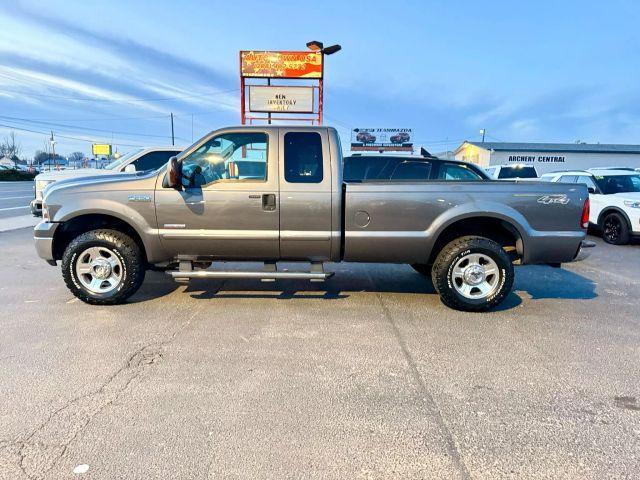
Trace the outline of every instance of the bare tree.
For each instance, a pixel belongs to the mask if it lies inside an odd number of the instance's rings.
[[[22,146],[18,143],[16,139],[15,132],[12,130],[7,137],[6,135],[3,140],[0,144],[0,153],[2,156],[6,156],[13,160],[14,164],[17,166],[19,156],[22,152]]]
[[[73,163],[74,167],[74,168],[78,168],[78,164],[82,165],[80,163],[84,160],[85,156],[83,152],[72,152],[68,157],[69,164]]]

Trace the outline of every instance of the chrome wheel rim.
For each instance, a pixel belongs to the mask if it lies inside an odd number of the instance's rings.
[[[489,256],[479,253],[472,253],[464,256],[456,262],[451,272],[451,281],[456,291],[461,295],[469,299],[484,299],[495,293],[499,285],[499,269],[495,261]]]
[[[121,262],[117,255],[110,249],[103,247],[92,247],[83,251],[78,257],[75,267],[76,276],[83,287],[89,291],[96,294],[103,294],[111,292],[119,285],[122,280],[124,270]]]

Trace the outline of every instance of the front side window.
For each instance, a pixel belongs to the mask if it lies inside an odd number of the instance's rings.
[[[268,137],[266,133],[258,132],[244,132],[222,134],[207,141],[182,160],[183,185],[187,187],[198,188],[218,182],[229,181],[266,181],[267,175]]]
[[[596,182],[603,194],[607,195],[610,194],[636,192],[640,192],[640,175],[607,175],[605,176],[596,176]]]
[[[285,180],[289,183],[318,183],[322,182],[323,176],[323,161],[321,135],[316,132],[289,132],[284,135],[284,160]]]
[[[148,153],[142,156],[133,162],[133,164],[138,172],[156,170],[166,164],[171,156],[177,155],[180,152],[164,151],[157,151]]]
[[[476,181],[483,180],[481,176],[466,166],[465,165],[444,163],[440,167],[438,177],[439,180],[452,181]]]

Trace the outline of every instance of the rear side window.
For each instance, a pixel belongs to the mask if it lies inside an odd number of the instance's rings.
[[[500,179],[528,178],[538,178],[534,167],[529,167],[525,166],[521,167],[513,167],[501,167],[498,177]]]
[[[392,174],[390,179],[393,181],[427,181],[429,178],[431,170],[431,164],[427,162],[405,161],[398,164]]]
[[[439,167],[438,179],[448,181],[478,181],[483,179],[480,175],[464,165],[444,163]]]
[[[177,155],[180,152],[158,151],[148,153],[133,162],[138,172],[152,170],[156,170],[166,164],[171,156]]]
[[[597,190],[597,187],[594,181],[591,177],[587,176],[578,176],[576,183],[585,185],[589,188],[594,188],[592,189]]]
[[[323,178],[323,161],[321,135],[316,132],[289,132],[284,135],[284,160],[285,180],[290,183],[320,183]]]
[[[558,180],[558,182],[563,183],[575,183],[577,178],[577,176],[573,175],[562,175]]]
[[[389,161],[388,159],[379,157],[346,157],[344,161],[343,177],[345,182],[355,182],[382,178],[382,174]]]

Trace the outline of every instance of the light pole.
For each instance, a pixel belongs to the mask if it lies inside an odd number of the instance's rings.
[[[479,133],[482,135],[482,143],[486,142],[485,141],[485,135],[486,131],[483,127],[483,129],[481,129]]]
[[[313,40],[307,43],[306,45],[312,52],[319,52],[322,56],[322,75],[319,81],[318,90],[319,88],[318,105],[318,123],[321,125],[323,121],[323,103],[324,59],[324,55],[331,55],[341,50],[341,46],[337,44],[326,47],[324,47],[323,42]]]

